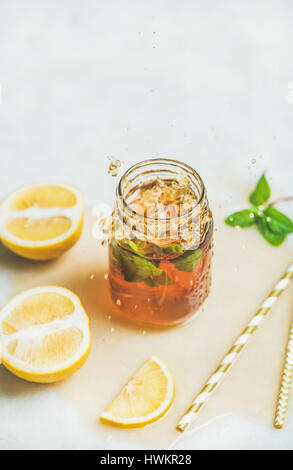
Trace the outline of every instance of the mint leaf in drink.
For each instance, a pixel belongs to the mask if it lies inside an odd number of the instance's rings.
[[[172,255],[182,251],[182,246],[176,243],[165,245],[157,245],[152,243],[137,239],[134,241],[129,239],[125,239],[120,242],[122,246],[124,246],[128,249],[141,256],[149,259],[154,257],[154,253],[158,254],[158,258],[163,254]]]
[[[292,233],[293,233],[293,221],[288,217],[284,214],[276,209],[276,208],[268,206],[264,211],[264,215],[266,216],[266,220],[269,227],[272,232],[279,234],[286,235]]]
[[[182,247],[178,244],[171,244],[169,245],[161,246],[160,249],[167,254],[171,254],[180,252],[182,251]]]
[[[286,235],[280,233],[276,233],[271,230],[267,220],[267,217],[263,214],[262,216],[258,217],[257,221],[257,225],[258,229],[261,234],[270,244],[274,246],[278,246],[282,244],[284,241],[286,237]]]
[[[173,284],[173,283],[167,274],[163,270],[159,270],[162,271],[160,275],[152,276],[144,280],[144,283],[152,287],[158,287],[162,285],[169,285]]]
[[[186,272],[192,272],[196,266],[200,259],[202,255],[202,250],[198,248],[199,249],[185,251],[185,253],[177,258],[170,260],[171,262],[178,270]]]
[[[168,275],[162,270],[157,267],[154,263],[120,247],[116,242],[112,241],[112,253],[115,260],[118,264],[123,274],[126,281],[131,282],[144,282],[148,285],[158,287],[161,285],[165,285],[172,284],[172,282]]]
[[[256,186],[254,190],[250,195],[249,200],[252,204],[256,206],[260,206],[267,202],[270,197],[271,193],[270,187],[264,173],[263,173]]]
[[[147,258],[152,258],[154,250],[155,250],[156,246],[152,243],[145,241],[137,239],[135,239],[135,243],[133,240],[127,239],[123,239],[120,243],[128,249],[141,256]]]
[[[135,243],[131,240],[126,240],[128,241],[124,242],[130,249],[136,253],[139,253],[139,249],[136,243]]]
[[[250,208],[252,209],[247,209],[233,213],[225,219],[225,223],[230,226],[234,227],[238,226],[244,228],[244,227],[248,227],[254,224],[256,215],[257,212],[255,208]]]

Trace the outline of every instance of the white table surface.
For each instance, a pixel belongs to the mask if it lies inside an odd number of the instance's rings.
[[[293,100],[289,90],[293,80],[292,46],[293,42],[293,4],[289,1],[266,0],[239,2],[224,0],[170,0],[52,0],[48,2],[12,0],[0,2],[0,76],[1,90],[0,123],[0,198],[21,184],[46,179],[65,180],[77,185],[85,193],[88,206],[100,202],[112,203],[115,182],[106,177],[107,156],[113,155],[124,161],[126,166],[152,156],[169,156],[191,163],[205,179],[211,202],[224,203],[228,192],[233,195],[240,188],[244,195],[262,169],[267,168],[276,192],[281,195],[292,194],[293,146],[292,142]],[[90,427],[75,408],[47,388],[30,396],[18,385],[11,389],[8,373],[0,371],[0,448],[98,448],[94,426]],[[262,448],[293,449],[292,422],[280,433],[267,426],[235,416],[225,416],[197,432],[196,437],[180,440],[179,448],[209,449]],[[14,290],[10,280],[12,266],[0,260],[0,303],[5,302]],[[109,448],[127,448],[130,444],[122,440],[109,444]],[[262,157],[253,175],[249,168],[251,159]]]

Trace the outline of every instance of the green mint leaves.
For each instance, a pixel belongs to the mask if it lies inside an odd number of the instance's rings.
[[[178,270],[186,272],[192,272],[201,258],[202,256],[202,250],[198,248],[199,249],[185,251],[184,254],[172,260],[170,260],[172,263]]]
[[[256,224],[261,235],[273,246],[278,246],[282,244],[288,234],[293,233],[293,221],[288,217],[273,207],[273,204],[264,207],[264,205],[269,200],[271,193],[270,187],[264,173],[263,173],[254,190],[249,196],[249,200],[253,206],[251,208],[236,212],[232,214],[225,219],[225,223],[233,227],[238,227],[245,228],[250,226]]]
[[[257,212],[254,207],[250,209],[246,209],[232,214],[226,218],[225,223],[233,227],[239,226],[239,227],[243,228],[248,227],[254,224],[256,219],[256,212]]]
[[[112,253],[115,261],[122,272],[126,281],[131,282],[143,282],[148,285],[153,287],[157,287],[164,285],[172,284],[172,282],[168,275],[162,270],[160,269],[152,262],[120,247],[116,242],[112,241]],[[130,248],[134,248],[135,243],[131,242]],[[129,241],[127,243],[129,246]]]
[[[262,236],[268,241],[271,245],[278,246],[282,244],[286,237],[286,235],[280,233],[276,233],[272,231],[271,230],[264,214],[258,219],[257,223],[257,227]]]
[[[164,253],[171,254],[172,254],[183,251],[182,250],[182,247],[178,244],[169,245],[166,245],[161,247],[161,249]]]
[[[293,221],[288,217],[273,207],[269,206],[264,210],[264,214],[267,218],[267,222],[270,229],[272,232],[277,233],[285,235],[289,234],[293,232]]]
[[[257,206],[261,206],[265,203],[267,202],[270,197],[271,193],[270,187],[264,173],[263,173],[256,186],[254,190],[249,197],[249,200],[252,205]]]
[[[124,240],[119,244],[112,240],[112,261],[122,272],[124,277],[127,282],[143,282],[149,286],[154,287],[164,286],[174,284],[167,273],[158,267],[160,261],[147,259],[144,256],[145,251],[148,251],[144,243],[140,241],[133,242],[132,240]],[[185,251],[182,255],[168,260],[179,270],[185,272],[192,272],[202,256],[202,250],[198,248],[199,249]],[[168,254],[178,253],[182,252],[182,247],[178,244],[164,246],[162,251]]]

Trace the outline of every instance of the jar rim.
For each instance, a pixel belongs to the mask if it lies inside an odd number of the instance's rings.
[[[123,190],[122,186],[126,178],[130,175],[137,169],[141,167],[145,167],[157,164],[165,165],[169,165],[174,167],[178,167],[187,172],[196,178],[199,183],[200,187],[200,193],[198,199],[193,207],[183,215],[181,216],[168,217],[160,219],[161,221],[166,220],[180,219],[190,217],[192,217],[195,211],[201,204],[204,199],[205,195],[205,187],[203,181],[201,177],[194,168],[187,164],[174,159],[166,158],[151,158],[139,162],[131,166],[121,177],[116,189],[116,196],[121,202],[122,200],[123,209],[127,212],[132,216],[134,216],[146,219],[154,220],[157,218],[153,217],[145,216],[144,214],[140,214],[131,209],[125,199],[123,195]]]

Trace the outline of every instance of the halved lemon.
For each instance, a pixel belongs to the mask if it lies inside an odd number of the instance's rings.
[[[0,236],[2,243],[15,253],[26,258],[37,260],[46,260],[54,258],[71,248],[78,240],[82,231],[84,212],[83,198],[81,192],[70,185],[57,183],[39,183],[20,188],[5,199],[0,205]]]
[[[90,339],[89,320],[77,296],[65,288],[53,286],[45,286],[27,290],[18,295],[8,302],[0,311],[0,357],[4,366],[19,377],[32,382],[50,383],[61,380],[71,375],[81,367],[87,359],[90,349]]]
[[[103,413],[100,417],[101,421],[112,424],[124,427],[141,427],[154,422],[161,418],[169,409],[173,403],[175,390],[173,377],[164,362],[156,356],[153,356],[141,366],[130,380]]]

